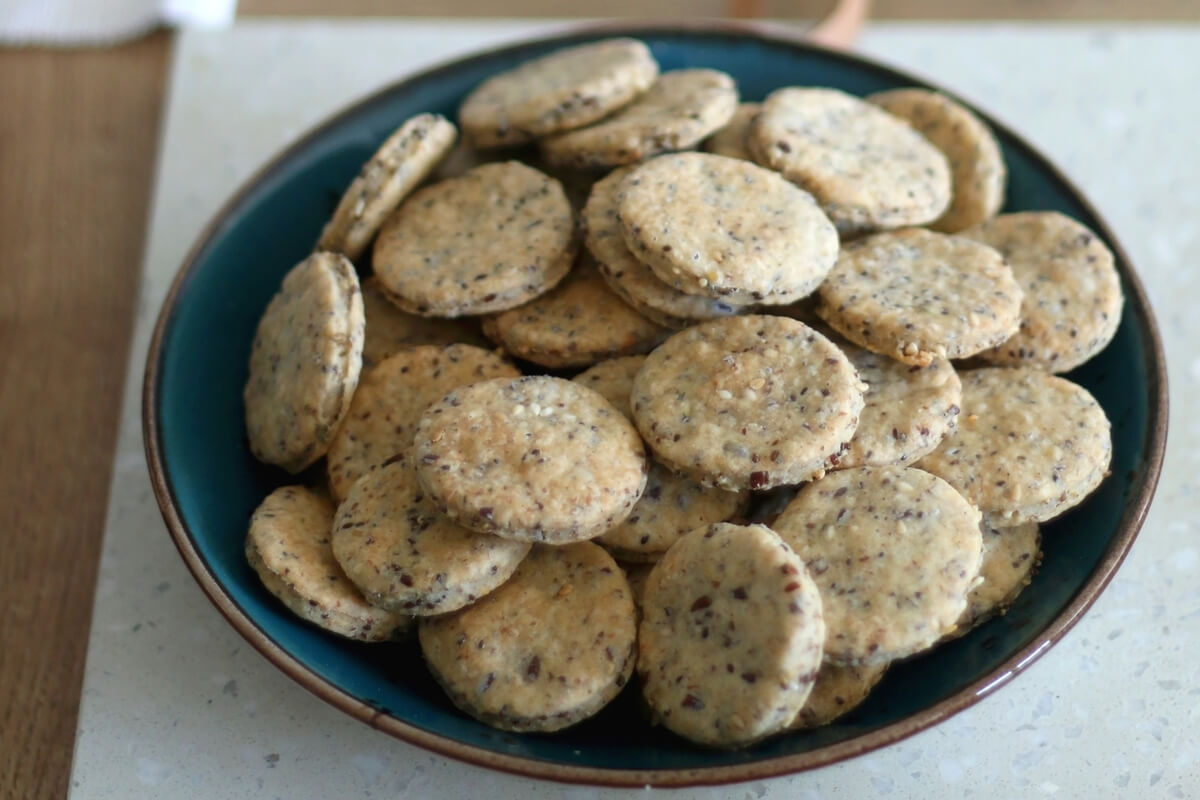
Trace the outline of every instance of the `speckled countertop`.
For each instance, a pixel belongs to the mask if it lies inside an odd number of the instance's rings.
[[[1140,537],[1111,587],[1065,639],[999,693],[931,730],[870,755],[801,775],[729,787],[672,792],[672,797],[823,798],[848,797],[1199,797],[1200,780],[1200,419],[1190,415],[1188,399],[1200,391],[1200,270],[1194,266],[1200,249],[1200,105],[1200,27],[875,25],[863,36],[861,50],[949,86],[1007,121],[1066,169],[1105,215],[1142,274],[1163,331],[1171,377],[1172,433],[1158,494]],[[71,787],[74,798],[467,798],[485,791],[493,800],[641,796],[645,793],[562,786],[483,771],[398,742],[344,716],[292,682],[243,641],[200,593],[169,540],[152,496],[142,455],[139,412],[141,370],[153,321],[172,276],[200,229],[223,200],[271,154],[334,109],[412,69],[471,49],[530,33],[536,24],[359,23],[246,23],[224,33],[184,33],[176,50],[130,375],[127,383],[91,637]]]

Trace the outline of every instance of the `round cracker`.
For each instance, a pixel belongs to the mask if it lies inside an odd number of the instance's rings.
[[[491,380],[453,391],[426,411],[419,424],[413,445],[421,482],[445,513],[471,529],[520,540],[560,544],[592,538],[626,518],[645,487],[647,466],[643,445],[631,423],[598,394],[577,383],[547,376],[534,376],[513,380]]]
[[[477,346],[487,346],[487,342],[472,320],[460,319],[453,320],[422,317],[402,311],[391,302],[379,285],[378,279],[373,276],[361,282],[366,327],[362,356],[364,372],[396,353],[421,345],[445,345],[460,343]]]
[[[1055,211],[1008,213],[966,231],[962,235],[991,246],[1004,255],[1024,293],[1019,331],[1000,345],[978,355],[984,361],[1000,365],[1028,365],[1059,374],[1076,368],[1104,349],[1116,334],[1121,318],[1123,295],[1113,253],[1094,233],[1080,223]]]
[[[635,423],[658,459],[667,466],[706,485],[732,490],[761,490],[820,477],[853,434],[863,405],[864,388],[847,358],[834,344],[806,325],[785,317],[752,315],[708,321],[678,333],[650,354],[635,379],[632,400]]]
[[[936,358],[964,358],[1004,342],[1019,326],[1022,290],[999,252],[972,240],[916,228],[871,235],[845,245],[831,274],[819,290],[818,316],[853,343],[912,365],[927,366]]]
[[[342,254],[314,253],[290,270],[260,319],[251,348],[248,377],[243,393],[246,427],[250,448],[256,458],[296,474],[324,455],[350,405],[360,375],[365,324],[360,286],[352,264]]]
[[[617,212],[619,190],[624,180],[632,171],[633,167],[623,167],[615,170],[594,185],[582,213],[587,248],[596,261],[602,277],[619,296],[640,313],[658,323],[671,328],[685,328],[695,320],[716,318],[740,313],[746,309],[743,302],[685,293],[661,281],[651,268],[635,257],[626,244],[623,227]]]
[[[451,178],[458,177],[483,164],[501,162],[515,159],[525,161],[526,159],[508,149],[494,150],[478,150],[465,137],[460,139],[430,175],[431,180],[437,182]]]
[[[827,628],[825,659],[842,664],[873,664],[908,656],[930,647],[954,627],[966,604],[966,596],[979,572],[981,552],[978,511],[948,483],[919,469],[891,466],[858,468],[831,473],[801,489],[772,527],[801,556],[822,594]]]
[[[617,558],[626,561],[657,561],[679,539],[690,531],[714,523],[728,521],[742,512],[749,495],[706,487],[651,460],[645,490],[626,519],[602,533],[596,540]]]
[[[734,80],[725,73],[709,69],[682,69],[663,73],[644,95],[609,117],[593,125],[543,139],[540,143],[542,155],[549,163],[580,168],[608,167],[635,163],[663,152],[690,148],[726,124],[737,108],[738,96]]]
[[[410,449],[418,421],[427,407],[456,388],[489,379],[520,377],[520,371],[500,355],[471,345],[455,344],[443,347],[421,346],[397,353],[379,364],[364,377],[354,395],[349,412],[326,453],[331,494],[339,502],[346,497],[354,482],[383,462]]]
[[[986,524],[980,525],[983,542],[980,582],[969,592],[967,606],[959,620],[953,636],[963,635],[993,617],[1006,611],[1030,582],[1041,559],[1041,537],[1038,523],[1030,522],[1007,528],[999,528]]]
[[[619,559],[629,562],[655,562],[678,538],[690,531],[711,523],[726,521],[740,514],[746,506],[748,497],[744,494],[709,488],[674,472],[651,459],[645,490],[627,519],[602,534],[596,541],[607,548]],[[644,355],[603,362],[572,379],[600,393],[621,413],[632,419],[630,400],[634,378],[645,360]]]
[[[989,127],[967,108],[941,93],[915,88],[903,88],[873,94],[867,97],[867,101],[904,120],[946,156],[951,171],[952,197],[949,208],[928,227],[941,232],[956,233],[996,215],[1004,204],[1007,170],[1000,147]]]
[[[411,192],[428,176],[453,148],[458,132],[453,124],[440,115],[425,113],[409,119],[387,138],[381,147],[363,166],[342,197],[331,219],[323,228],[315,249],[342,253],[352,260],[358,260],[378,232],[384,221]]]
[[[824,663],[818,673],[809,697],[790,727],[791,730],[805,730],[829,724],[852,710],[862,703],[887,671],[888,663],[854,666]]]
[[[335,559],[330,541],[335,512],[329,500],[301,486],[287,486],[275,490],[265,498],[252,515],[245,544],[247,560],[267,589],[302,619],[344,637],[371,642],[396,638],[410,627],[413,618],[405,614],[390,612],[370,605],[343,572]]]
[[[912,366],[852,345],[843,345],[842,349],[868,387],[858,425],[846,451],[839,456],[838,468],[910,464],[932,451],[955,425],[962,397],[961,383],[951,363],[945,358],[936,358],[926,367]]]
[[[373,265],[388,299],[404,310],[422,316],[452,317],[508,310],[552,288],[568,273],[577,249],[573,212],[559,182],[516,161],[483,164],[462,175],[426,187],[413,194],[385,223],[374,246]]]
[[[703,146],[704,150],[717,155],[746,160],[753,160],[745,142],[753,119],[761,111],[762,103],[740,103],[727,124],[706,140]]]
[[[932,453],[921,459],[917,466],[947,480],[983,512],[986,524],[1007,528],[1028,521],[1047,521],[1078,504],[1099,485],[1107,473],[1112,454],[1111,425],[1102,408],[1087,390],[1067,380],[1032,368],[986,368],[960,373],[963,388],[962,413],[955,428]]]
[[[485,148],[515,145],[555,133],[581,127],[604,117],[629,103],[653,84],[658,75],[658,64],[644,43],[630,38],[616,38],[558,50],[487,79],[469,94],[460,108],[459,119],[465,133],[477,147]]]
[[[749,133],[750,150],[762,164],[778,171],[814,196],[841,233],[848,234],[930,223],[942,215],[951,200],[951,173],[945,156],[904,121],[867,102],[837,90],[820,88],[784,88],[769,94]]]
[[[526,162],[538,170],[560,182],[574,212],[579,215],[587,201],[593,186],[603,174],[590,170],[581,170],[548,163],[537,152],[530,154]]]
[[[586,256],[556,288],[520,307],[489,318],[488,326],[494,340],[515,356],[549,368],[584,367],[603,359],[647,352],[663,340],[669,331],[638,313],[610,290],[594,265]]]
[[[600,394],[616,409],[626,417],[632,419],[630,403],[634,377],[645,361],[645,355],[636,355],[622,358],[612,359],[600,362],[576,376],[572,380]]]
[[[632,597],[639,615],[641,611],[645,589],[656,562],[618,562],[629,583]]]
[[[813,292],[837,261],[839,243],[837,230],[808,194],[776,173],[749,162],[705,153],[678,153],[654,159],[634,169],[620,185],[617,209],[629,251],[651,268],[659,279],[684,293],[740,297],[753,302],[790,303]]]
[[[692,532],[679,540],[653,570],[645,588],[639,632],[638,670],[645,698],[665,727],[695,742],[716,747],[742,747],[786,728],[804,704],[820,667],[825,630],[821,597],[799,558],[773,531],[761,525],[741,526],[721,522]]]
[[[557,731],[593,715],[615,697],[631,675],[635,659],[636,615],[629,585],[617,563],[601,548],[587,541],[559,547],[535,545],[509,581],[480,601],[457,612],[420,620],[419,637],[425,661],[456,707],[484,722],[507,731]]]
[[[488,594],[508,579],[528,552],[531,545],[467,530],[440,514],[420,486],[414,468],[403,455],[396,455],[352,485],[333,522],[332,551],[346,575],[375,607],[421,616],[446,613],[456,610]]]

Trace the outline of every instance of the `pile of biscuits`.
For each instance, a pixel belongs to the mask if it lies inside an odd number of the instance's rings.
[[[780,88],[761,103],[740,103],[734,80],[711,69],[662,72],[644,43],[616,38],[558,51],[487,80],[463,101],[457,126],[434,113],[413,117],[388,138],[347,190],[311,255],[288,273],[257,327],[244,396],[251,452],[295,475],[324,459],[324,486],[285,485],[266,498],[250,520],[246,556],[268,589],[300,617],[346,638],[382,642],[415,628],[426,664],[457,708],[510,731],[554,731],[594,715],[634,677],[655,721],[698,744],[736,748],[784,731],[825,724],[859,704],[893,661],[914,656],[1004,610],[1028,582],[1040,556],[1039,525],[1078,504],[1105,479],[1111,456],[1110,421],[1087,390],[1059,376],[1100,352],[1116,333],[1123,300],[1112,253],[1086,227],[1054,211],[1002,214],[1006,167],[990,129],[953,99],[920,89],[900,89],[861,99],[828,88]]]

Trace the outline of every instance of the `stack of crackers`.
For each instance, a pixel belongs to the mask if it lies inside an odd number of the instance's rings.
[[[514,731],[554,731],[592,716],[634,679],[656,722],[699,744],[735,748],[787,730],[826,724],[862,701],[891,662],[918,654],[1004,610],[1028,582],[1040,556],[1039,525],[1078,504],[1104,480],[1111,456],[1110,421],[1087,390],[1059,376],[1095,355],[1114,337],[1124,302],[1112,253],[1084,225],[1055,212],[1000,214],[1007,176],[1001,151],[987,125],[951,98],[916,88],[858,98],[829,88],[789,87],[744,104],[731,77],[707,68],[664,72],[641,41],[614,39],[558,51],[487,80],[463,101],[457,126],[435,113],[411,118],[389,137],[346,192],[311,255],[289,272],[257,328],[244,398],[250,447],[258,459],[297,474],[324,459],[324,486],[285,485],[266,498],[251,519],[245,552],[267,589],[303,619],[351,639],[382,642],[416,629],[427,666],[457,707],[492,726]]]

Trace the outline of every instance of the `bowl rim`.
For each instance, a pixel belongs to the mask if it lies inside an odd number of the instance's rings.
[[[329,704],[380,731],[417,746],[457,760],[526,777],[613,787],[679,787],[722,784],[775,777],[832,764],[890,745],[941,722],[996,691],[1033,663],[1074,626],[1112,579],[1141,528],[1158,483],[1164,456],[1168,423],[1168,400],[1166,362],[1161,337],[1147,294],[1129,258],[1105,220],[1078,187],[1038,149],[1004,123],[929,81],[871,58],[818,45],[778,26],[722,20],[615,21],[560,25],[547,32],[438,62],[424,70],[406,75],[332,113],[260,166],[224,203],[198,235],[175,276],[160,309],[147,354],[142,395],[143,444],[153,491],[168,530],[185,564],[205,594],[241,636],[286,675]],[[1135,496],[1123,509],[1116,534],[1094,570],[1064,609],[1034,639],[986,675],[947,698],[908,717],[853,738],[803,753],[773,757],[742,764],[680,769],[625,769],[571,765],[492,751],[419,728],[359,700],[308,669],[273,640],[226,591],[214,577],[179,510],[166,462],[158,417],[165,341],[201,254],[255,190],[309,144],[362,109],[416,84],[476,61],[598,35],[654,36],[669,33],[743,37],[806,51],[869,68],[910,85],[939,91],[965,104],[994,129],[1026,148],[1041,168],[1065,185],[1096,222],[1098,231],[1114,249],[1143,339],[1143,356],[1148,368],[1149,398],[1144,479]]]

